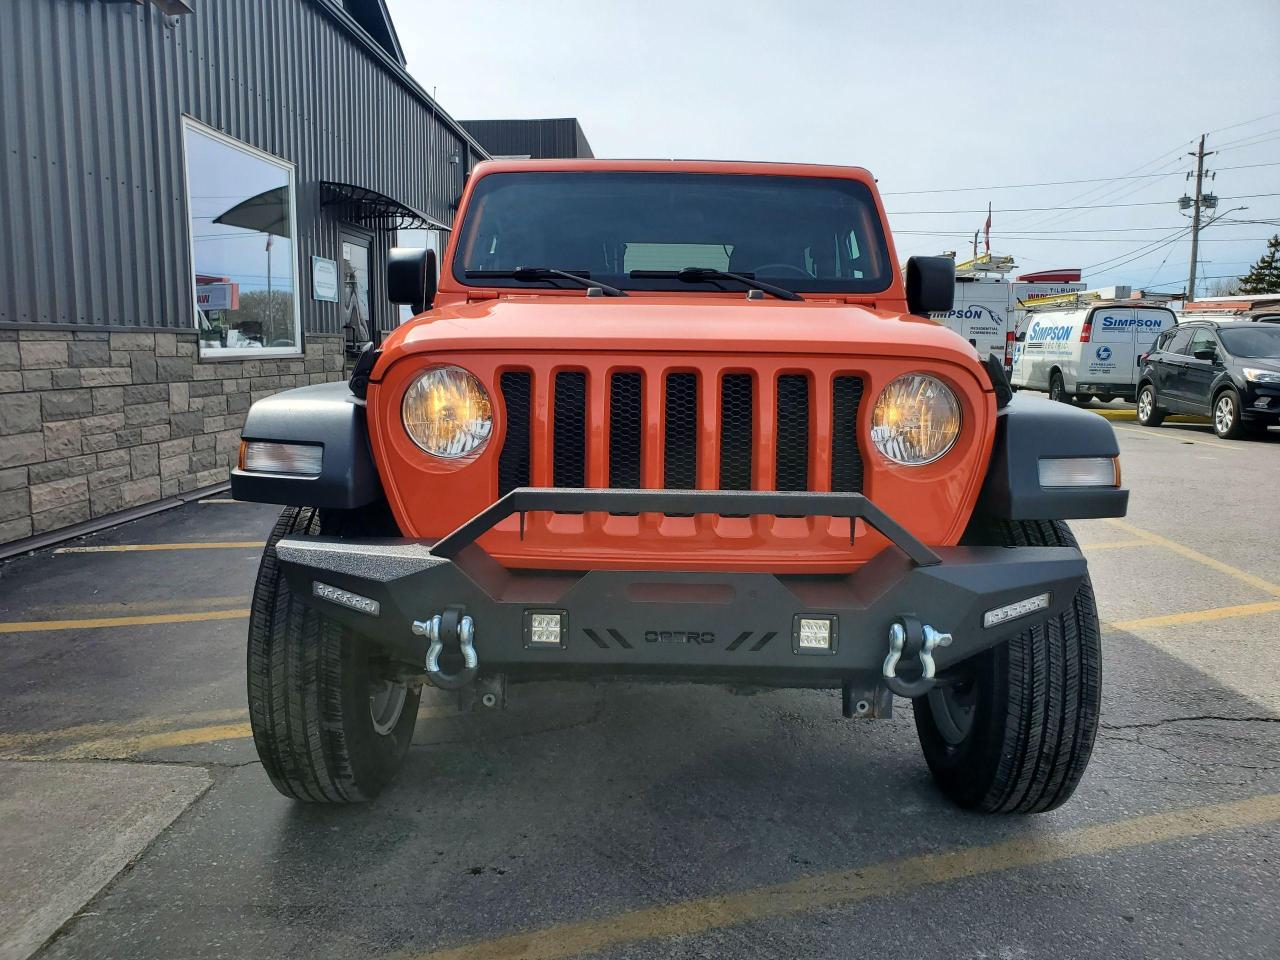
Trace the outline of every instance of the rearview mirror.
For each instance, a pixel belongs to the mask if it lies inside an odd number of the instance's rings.
[[[944,312],[952,309],[955,289],[955,261],[949,257],[932,257],[918,256],[909,258],[906,265],[906,286],[908,310],[913,314],[925,316],[933,312]]]
[[[387,284],[389,300],[393,303],[409,305],[414,314],[420,313],[432,306],[437,292],[437,272],[435,252],[428,248],[394,247],[389,251],[387,265]]]
[[[1211,361],[1216,360],[1216,351],[1212,349],[1203,349],[1194,351],[1194,358],[1198,360],[1207,361]]]

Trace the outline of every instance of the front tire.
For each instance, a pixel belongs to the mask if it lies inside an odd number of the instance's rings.
[[[1151,427],[1159,427],[1164,420],[1165,414],[1158,406],[1155,388],[1153,384],[1148,383],[1143,385],[1138,394],[1136,402],[1136,420],[1141,425]]]
[[[1214,402],[1213,413],[1213,424],[1216,435],[1223,439],[1240,439],[1245,436],[1246,430],[1241,418],[1241,406],[1239,396],[1234,389],[1228,388],[1219,393]]]
[[[988,813],[1031,813],[1052,810],[1067,800],[1077,787],[1091,756],[1100,710],[1100,628],[1090,581],[1086,576],[1068,610],[967,661],[968,671],[955,681],[913,701],[917,731],[928,767],[941,790],[959,806]],[[1062,521],[998,521],[972,525],[962,542],[971,545],[1032,546],[1076,546],[1076,540]]]
[[[254,593],[248,639],[248,694],[251,726],[259,756],[272,783],[285,796],[302,801],[332,803],[360,802],[376,797],[400,767],[412,739],[420,692],[389,678],[391,665],[377,656],[371,645],[295,597],[281,574],[274,547],[281,537],[324,533],[350,536],[382,533],[366,516],[289,506],[277,521],[265,548]]]

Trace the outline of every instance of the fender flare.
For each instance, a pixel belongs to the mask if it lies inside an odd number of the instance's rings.
[[[1039,460],[1082,457],[1118,457],[1119,449],[1114,430],[1105,418],[1080,408],[1020,392],[997,414],[996,434],[988,471],[974,514],[1008,520],[1036,520],[1117,517],[1126,515],[1128,490],[1121,487],[1042,488],[1039,481]]]
[[[241,439],[323,446],[320,475],[307,477],[252,472],[238,466],[231,471],[232,497],[245,501],[339,509],[356,509],[383,499],[383,491],[370,448],[363,401],[354,396],[347,382],[333,382],[290,389],[255,402],[248,412]]]

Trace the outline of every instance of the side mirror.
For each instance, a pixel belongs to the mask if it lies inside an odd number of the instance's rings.
[[[432,306],[437,292],[437,272],[435,252],[428,248],[410,248],[394,247],[389,251],[387,265],[388,298],[392,303],[409,305],[415,314],[420,313]]]
[[[1205,361],[1213,361],[1217,359],[1216,351],[1212,349],[1202,349],[1200,350],[1196,350],[1193,355],[1195,359]]]
[[[1026,336],[1026,331],[1019,331],[1016,335],[1016,342],[1025,342]]]
[[[943,312],[951,310],[953,306],[955,286],[955,261],[948,257],[931,257],[920,256],[908,258],[906,268],[906,290],[909,313],[925,316],[933,312]]]

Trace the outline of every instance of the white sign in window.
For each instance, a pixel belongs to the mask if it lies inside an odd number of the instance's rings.
[[[220,358],[299,355],[303,350],[297,298],[298,276],[293,165],[187,119],[183,119],[196,323],[202,357]]]
[[[314,256],[311,258],[312,268],[312,296],[315,301],[338,302],[338,268],[335,260]]]

